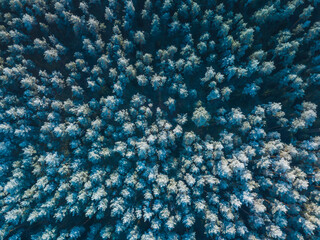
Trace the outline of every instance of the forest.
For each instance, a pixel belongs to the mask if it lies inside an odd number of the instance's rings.
[[[0,0],[0,240],[57,240],[74,239],[97,240],[232,240],[320,240],[320,86],[320,0]]]

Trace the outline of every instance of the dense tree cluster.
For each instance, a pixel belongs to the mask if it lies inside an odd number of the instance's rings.
[[[238,0],[47,0],[9,0],[0,3],[0,239],[16,240],[65,239],[141,239],[145,240],[240,239],[250,240],[281,239],[320,239],[320,122],[318,117],[320,100],[320,0],[280,0],[272,1]]]

